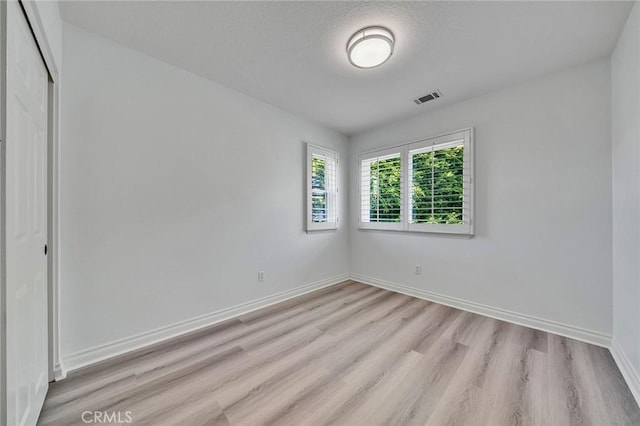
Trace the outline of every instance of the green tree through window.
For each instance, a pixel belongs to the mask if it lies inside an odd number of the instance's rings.
[[[463,145],[454,147],[419,153],[411,155],[412,165],[412,223],[440,224],[463,224],[463,177],[464,155]]]
[[[327,222],[327,196],[325,176],[326,163],[326,159],[313,156],[312,161],[312,221],[316,223]]]
[[[370,222],[400,222],[401,214],[401,159],[397,157],[370,162]]]

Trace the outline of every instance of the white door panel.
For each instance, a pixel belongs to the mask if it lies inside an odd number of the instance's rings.
[[[47,95],[48,75],[20,5],[14,0],[7,3],[7,127],[6,156],[7,160],[6,197],[7,201],[6,216],[7,225],[6,240],[7,287],[6,296],[7,332],[7,425],[35,425],[48,388],[47,268],[44,252],[47,233],[46,223],[47,201],[46,187],[47,119]]]

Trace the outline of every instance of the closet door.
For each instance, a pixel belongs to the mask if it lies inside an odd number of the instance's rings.
[[[48,74],[20,4],[14,0],[7,2],[7,100],[6,181],[6,319],[7,425],[34,425],[39,415],[48,387],[47,264],[46,260],[47,214],[47,101]]]

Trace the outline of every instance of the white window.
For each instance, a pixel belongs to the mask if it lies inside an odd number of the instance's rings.
[[[361,180],[360,185],[361,208],[359,221],[361,228],[460,234],[473,235],[474,188],[473,183],[473,129],[468,129],[392,148],[360,155],[359,159]]]
[[[309,144],[307,144],[307,231],[332,229],[336,229],[338,221],[337,212],[337,175],[338,157],[337,152]]]

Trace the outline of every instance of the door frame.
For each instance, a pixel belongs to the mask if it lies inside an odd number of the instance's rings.
[[[59,246],[59,105],[59,89],[60,83],[58,66],[55,61],[50,41],[47,36],[40,14],[34,0],[9,0],[17,1],[23,10],[49,75],[48,94],[47,162],[47,214],[48,230],[47,241],[49,249],[47,259],[48,322],[49,381],[64,379],[66,375],[60,355],[59,310]],[[6,234],[6,143],[6,100],[7,10],[7,3],[0,0],[0,215],[0,287],[0,424],[6,424]]]

